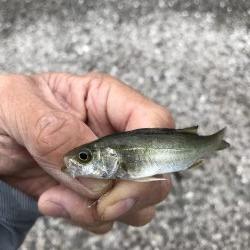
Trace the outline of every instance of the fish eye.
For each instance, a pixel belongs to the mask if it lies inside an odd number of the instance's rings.
[[[80,160],[81,161],[85,163],[89,162],[92,158],[92,153],[89,149],[85,148],[86,149],[81,150],[79,154],[78,153],[78,157]]]

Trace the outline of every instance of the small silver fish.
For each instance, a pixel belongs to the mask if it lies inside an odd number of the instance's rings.
[[[139,181],[150,181],[159,180],[163,178],[154,177],[154,175],[175,172],[184,170],[194,166],[198,166],[202,163],[202,159],[215,151],[224,149],[231,146],[223,139],[225,128],[209,136],[201,136],[196,133],[199,126],[181,129],[151,128],[138,129],[131,131],[114,134],[103,137],[92,142],[78,147],[69,152],[65,155],[64,160],[66,167],[62,167],[62,171],[67,173],[74,178],[80,176],[104,179],[119,179]]]

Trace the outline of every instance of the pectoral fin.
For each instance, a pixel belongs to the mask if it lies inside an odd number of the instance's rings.
[[[189,168],[195,168],[200,166],[204,163],[203,162],[202,160],[199,160],[195,162],[190,166],[187,168],[191,169]]]
[[[143,178],[140,178],[131,180],[131,181],[140,182],[145,182],[158,181],[167,180],[169,179],[158,177],[147,177]]]

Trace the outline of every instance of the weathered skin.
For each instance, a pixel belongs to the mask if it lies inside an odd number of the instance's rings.
[[[214,134],[207,136],[201,136],[196,133],[198,127],[177,130],[173,129],[142,129],[110,135],[76,148],[68,153],[64,158],[66,166],[63,170],[73,177],[81,176],[85,176],[104,179],[121,179],[134,180],[151,176],[158,174],[175,172],[187,169],[199,160],[209,155],[216,150],[227,148],[230,145],[222,139],[224,134],[224,129]],[[87,159],[88,163],[83,161],[79,158],[79,153],[86,151],[92,159]]]

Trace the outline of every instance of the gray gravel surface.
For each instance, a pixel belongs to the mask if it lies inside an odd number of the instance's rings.
[[[0,71],[28,73],[46,71],[67,71],[77,73],[82,73],[94,70],[113,74],[151,98],[170,109],[176,119],[177,128],[199,124],[201,133],[207,134],[227,125],[227,137],[232,146],[229,150],[224,151],[207,160],[204,167],[185,173],[180,183],[173,177],[173,190],[169,198],[160,204],[155,219],[148,225],[142,228],[134,228],[119,224],[115,225],[114,230],[104,236],[97,236],[67,224],[63,221],[50,218],[39,219],[28,235],[20,250],[35,249],[75,249],[131,249],[135,250],[168,249],[250,249],[250,130],[250,0],[209,0],[109,1],[73,0],[41,1],[0,0]]]

